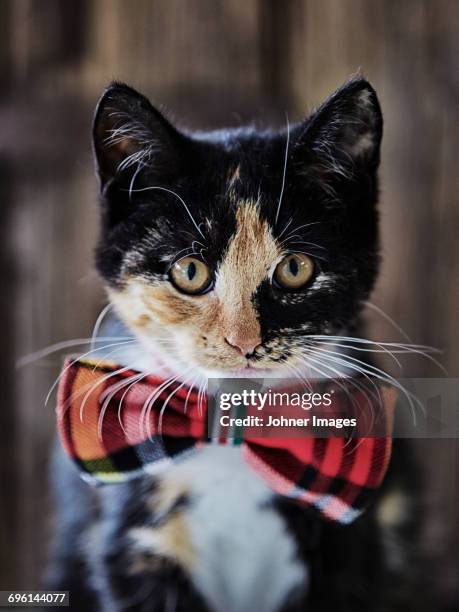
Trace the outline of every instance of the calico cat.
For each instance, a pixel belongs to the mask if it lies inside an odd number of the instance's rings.
[[[134,336],[137,343],[116,349],[116,361],[199,387],[210,376],[265,374],[272,376],[332,376],[353,371],[352,345],[344,339],[362,335],[360,314],[375,282],[379,261],[377,198],[382,116],[375,91],[366,80],[359,78],[346,83],[308,118],[281,131],[260,131],[252,127],[195,133],[178,130],[141,95],[126,85],[114,84],[103,93],[94,120],[94,150],[101,187],[102,222],[96,261],[118,319]],[[386,481],[372,507],[349,527],[327,522],[316,511],[277,496],[244,464],[238,448],[209,446],[197,455],[167,470],[163,475],[95,489],[86,484],[60,450],[55,456],[53,478],[59,512],[49,587],[70,590],[72,609],[84,611],[247,612],[422,610],[426,600],[414,596],[416,531],[411,510],[413,485],[409,456],[396,446]]]

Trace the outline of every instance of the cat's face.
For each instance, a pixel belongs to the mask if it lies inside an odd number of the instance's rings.
[[[141,96],[126,86],[113,85],[104,95],[97,109],[94,129],[95,149],[102,186],[103,225],[97,253],[97,267],[106,281],[109,295],[121,317],[151,352],[161,352],[165,361],[208,374],[269,371],[273,376],[291,374],[303,364],[314,335],[332,335],[352,325],[374,282],[378,264],[377,199],[377,172],[382,123],[377,97],[368,82],[356,79],[339,90],[308,119],[281,132],[259,132],[252,128],[195,134],[179,133]]]

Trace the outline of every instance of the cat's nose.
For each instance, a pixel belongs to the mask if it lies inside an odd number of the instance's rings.
[[[239,350],[241,354],[247,357],[252,354],[257,347],[261,344],[261,340],[260,336],[247,337],[241,334],[232,333],[226,336],[225,341],[231,346]]]

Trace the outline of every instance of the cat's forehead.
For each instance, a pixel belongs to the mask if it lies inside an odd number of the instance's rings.
[[[287,137],[281,134],[266,132],[259,132],[253,129],[235,129],[208,133],[201,136],[196,143],[199,147],[192,151],[193,159],[189,167],[191,181],[198,189],[203,183],[209,192],[224,200],[235,209],[249,200],[258,202],[259,207],[263,209],[268,198],[278,197],[284,175],[283,168],[287,142]]]

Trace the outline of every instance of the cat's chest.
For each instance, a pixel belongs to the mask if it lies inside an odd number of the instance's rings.
[[[156,507],[165,511],[182,496],[188,501],[170,514],[168,519],[156,529],[135,529],[132,535],[137,543],[171,558],[182,565],[196,587],[202,594],[211,609],[233,612],[244,612],[250,610],[254,600],[258,600],[259,608],[265,612],[276,612],[293,589],[307,585],[308,577],[307,567],[297,557],[297,546],[282,517],[272,504],[272,492],[245,463],[239,448],[210,446],[192,458],[170,469],[158,488]]]

